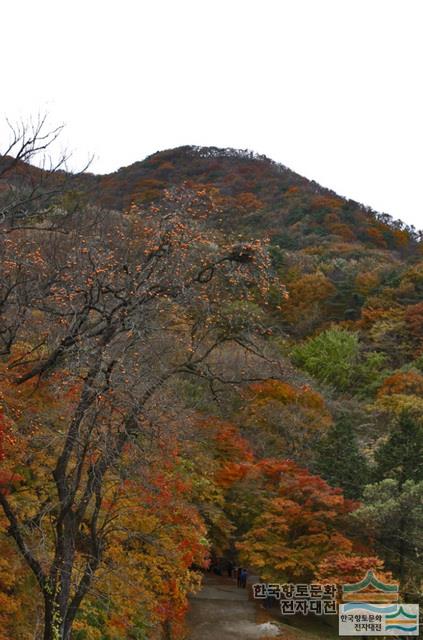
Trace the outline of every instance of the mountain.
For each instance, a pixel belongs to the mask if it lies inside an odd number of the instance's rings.
[[[220,215],[211,218],[210,223],[241,234],[270,237],[273,244],[283,249],[298,249],[330,243],[358,244],[377,249],[394,251],[403,256],[412,255],[418,250],[419,232],[398,220],[393,220],[388,214],[381,214],[350,199],[346,199],[264,156],[249,151],[211,147],[182,146],[178,148],[157,152],[143,160],[106,175],[82,174],[73,177],[60,170],[49,178],[54,181],[66,181],[66,190],[78,192],[91,202],[113,210],[126,210],[133,204],[144,206],[159,201],[166,189],[183,186],[211,190],[219,207]],[[7,176],[9,182],[21,184],[25,180],[32,182],[44,173],[38,169],[20,162]],[[0,161],[0,174],[8,159],[3,157]]]
[[[270,302],[269,313],[275,312],[275,322],[281,331],[298,339],[340,322],[352,329],[368,330],[386,316],[386,323],[392,322],[390,315],[412,313],[423,298],[422,246],[420,234],[413,228],[349,199],[342,198],[334,192],[297,174],[286,167],[251,151],[208,147],[184,146],[155,153],[144,160],[107,175],[83,174],[77,178],[77,188],[91,202],[110,209],[127,210],[134,205],[141,208],[159,203],[167,189],[186,187],[209,192],[217,206],[217,212],[209,215],[206,222],[228,236],[247,239],[268,238],[274,266],[283,282],[287,284],[290,296],[282,322],[278,316],[278,298]],[[412,338],[404,352],[390,355],[394,365],[399,366],[411,360],[416,344]],[[384,351],[391,347],[372,339],[367,343],[370,350],[377,345]],[[393,346],[395,342],[395,328],[389,328]],[[387,313],[386,308],[397,310]]]
[[[390,570],[408,598],[420,598],[421,571],[423,401],[423,242],[415,230],[322,187],[261,155],[229,149],[185,147],[160,152],[106,176],[44,169],[0,156],[0,523],[6,535],[0,535],[0,637],[32,640],[35,619],[45,620],[46,638],[69,638],[57,628],[63,618],[79,638],[182,638],[187,600],[211,558],[217,573],[223,569],[220,558],[248,568],[268,582],[356,583],[370,567],[391,583]]]
[[[267,238],[274,266],[290,293],[290,302],[285,305],[284,321],[277,320],[280,329],[298,338],[310,335],[336,322],[360,323],[374,312],[380,320],[388,307],[394,313],[404,313],[423,299],[423,273],[421,233],[386,214],[381,214],[352,200],[341,197],[334,192],[297,174],[286,167],[251,151],[208,147],[184,146],[155,153],[145,159],[106,175],[97,175],[86,172],[74,175],[61,171],[48,172],[24,163],[18,163],[1,177],[2,169],[10,164],[11,158],[0,157],[0,187],[7,196],[9,186],[23,191],[22,206],[14,211],[21,218],[29,213],[40,211],[43,193],[48,194],[47,203],[57,202],[66,209],[92,204],[108,210],[126,211],[133,207],[137,210],[158,205],[169,189],[186,188],[208,193],[216,206],[207,217],[206,225],[237,241]],[[393,360],[402,364],[410,358],[415,344],[411,340],[405,357],[391,354]],[[34,189],[38,189],[40,197],[33,197]],[[29,195],[29,207],[25,205],[27,191]],[[355,329],[362,325],[352,324],[350,328]],[[274,299],[274,309],[280,303]]]
[[[221,225],[224,229],[270,236],[273,242],[282,248],[294,249],[330,241],[357,242],[376,248],[396,250],[404,254],[414,251],[418,237],[415,230],[385,214],[380,214],[350,199],[346,199],[312,181],[265,157],[249,151],[211,147],[185,146],[158,152],[143,160],[106,175],[98,176],[87,174],[81,176],[80,189],[90,192],[90,199],[108,208],[125,210],[133,203],[143,205],[159,200],[166,188],[184,185],[212,189],[222,210]]]

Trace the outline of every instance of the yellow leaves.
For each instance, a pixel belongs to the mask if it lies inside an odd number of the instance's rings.
[[[38,594],[32,582],[30,571],[17,555],[15,546],[4,536],[0,536],[0,640],[32,640],[34,629],[34,620],[28,621],[27,613],[30,608],[34,613],[38,603]]]
[[[85,640],[103,640],[104,636],[101,630],[93,627],[84,620],[77,619],[74,623],[73,628],[75,632],[79,631],[83,632],[84,636],[83,636]]]
[[[189,485],[180,477],[178,460],[168,456],[166,463],[152,466],[147,476],[140,481],[133,479],[124,483],[117,490],[111,482],[107,509],[113,522],[118,515],[118,527],[113,525],[105,552],[104,565],[98,574],[96,590],[102,594],[102,598],[110,602],[110,609],[107,615],[107,629],[112,629],[118,639],[125,639],[131,626],[140,615],[153,626],[162,622],[171,611],[175,618],[182,615],[186,607],[187,593],[199,587],[199,575],[191,570],[192,563],[204,566],[208,552],[205,528],[196,510],[190,503]],[[94,601],[85,601],[83,612],[87,620]]]
[[[415,395],[397,394],[391,395],[383,395],[374,403],[373,407],[383,413],[399,416],[404,411],[414,412],[417,414],[423,415],[423,398]]]
[[[0,556],[0,581],[1,587],[0,594],[4,590],[8,590],[12,587],[15,582],[14,574],[12,570],[10,558],[7,558],[1,555]]]

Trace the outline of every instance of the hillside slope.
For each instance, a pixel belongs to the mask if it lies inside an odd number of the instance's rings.
[[[185,147],[158,152],[141,161],[104,176],[84,175],[80,187],[91,191],[91,197],[105,206],[116,209],[127,209],[132,203],[144,204],[156,201],[167,187],[185,185],[213,189],[223,212],[221,223],[224,228],[270,235],[279,246],[287,248],[296,248],[318,244],[323,240],[358,241],[372,247],[393,249],[406,253],[412,252],[415,247],[416,233],[400,221],[394,221],[389,215],[377,213],[357,202],[340,197],[330,190],[295,173],[286,167],[267,158],[248,151],[210,147]]]
[[[293,249],[319,245],[323,242],[358,242],[370,247],[397,251],[404,256],[415,253],[420,234],[410,227],[386,214],[380,214],[352,200],[340,197],[335,192],[301,176],[282,165],[249,151],[211,147],[184,146],[174,149],[161,151],[110,174],[100,175],[85,173],[74,176],[61,172],[50,175],[22,162],[0,180],[0,187],[5,188],[5,179],[9,184],[30,186],[41,177],[46,185],[50,182],[66,182],[66,190],[78,191],[92,202],[113,210],[126,210],[133,204],[144,206],[160,200],[166,189],[183,186],[209,189],[219,207],[220,216],[210,221],[223,229],[241,233],[270,236],[273,243],[282,248]],[[0,159],[0,173],[7,164],[7,157]]]

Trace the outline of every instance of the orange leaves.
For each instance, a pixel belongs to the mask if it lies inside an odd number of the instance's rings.
[[[220,455],[221,456],[232,461],[239,461],[248,462],[252,460],[252,453],[248,442],[240,434],[237,428],[232,424],[215,419],[216,422],[219,428],[215,440],[217,450]]]
[[[350,554],[340,551],[328,556],[320,563],[316,574],[316,578],[321,581],[335,583],[339,585],[356,582],[360,581],[365,575],[368,570],[372,570],[378,579],[388,584],[393,576],[390,573],[383,570],[383,562],[378,556],[368,556],[356,554]]]
[[[118,615],[112,615],[108,621],[108,627],[116,633],[120,634],[121,633],[125,633],[129,631],[130,625],[130,620],[126,617]]]
[[[327,305],[331,298],[335,295],[336,291],[335,287],[326,275],[321,272],[307,273],[299,277],[294,278],[292,282],[287,285],[288,288],[289,298],[283,308],[283,313],[288,322],[293,325],[296,331],[302,332],[309,331],[315,324],[319,324],[325,315],[327,309]]]
[[[410,240],[410,236],[409,232],[405,229],[399,230],[400,229],[391,230],[393,240],[396,247],[401,250],[407,248],[409,244]]]
[[[256,195],[250,192],[243,192],[236,197],[236,206],[238,206],[246,211],[251,211],[263,209],[264,205],[262,201],[258,199]]]
[[[348,225],[340,223],[335,223],[328,225],[328,230],[333,234],[341,237],[345,241],[353,242],[356,238],[354,233]]]
[[[213,416],[198,421],[198,426],[206,431],[210,433],[214,454],[218,463],[215,478],[218,485],[224,488],[228,488],[236,482],[245,477],[249,470],[253,459],[253,455],[249,444],[246,439],[242,437],[237,427],[233,424],[219,419]]]
[[[253,408],[262,406],[271,401],[277,401],[284,405],[288,405],[294,403],[320,411],[323,415],[326,410],[323,397],[309,386],[295,387],[287,383],[271,379],[263,382],[250,384],[247,392],[252,402]]]
[[[378,397],[397,394],[423,396],[423,376],[417,373],[411,371],[409,372],[404,372],[398,371],[385,379],[381,387],[378,392]]]
[[[220,419],[214,416],[207,416],[209,417],[197,419],[197,425],[207,433],[209,434],[213,441],[218,460],[233,461],[252,461],[252,453],[247,440],[241,436],[240,432],[234,424]]]
[[[277,400],[285,404],[293,402],[297,399],[297,393],[294,387],[286,383],[275,380],[268,380],[263,382],[251,384],[248,388],[248,391],[251,397],[255,399],[255,404],[258,405],[271,399]]]
[[[21,475],[8,470],[0,470],[0,492],[6,496],[16,484],[20,482],[23,478]]]
[[[332,419],[322,396],[308,386],[296,387],[288,383],[270,379],[262,382],[249,385],[244,394],[246,400],[245,407],[242,411],[242,421],[254,441],[259,440],[258,444],[263,450],[266,456],[294,457],[300,459],[305,460],[316,437],[331,425]]]
[[[366,230],[366,234],[370,241],[376,246],[382,248],[386,248],[387,244],[382,230],[375,227],[371,227]]]
[[[373,271],[367,271],[358,273],[355,279],[355,287],[358,292],[359,293],[366,296],[376,289],[380,282],[380,276],[377,272]]]
[[[260,575],[265,580],[310,580],[317,574],[319,565],[329,554],[342,551],[347,552],[351,550],[352,545],[343,533],[343,518],[352,508],[352,503],[344,499],[340,490],[333,489],[325,481],[290,461],[265,460],[257,465],[264,477],[273,484],[274,496],[264,500],[262,513],[257,517],[252,527],[238,547],[245,561],[260,569]]]
[[[405,316],[405,321],[411,333],[418,339],[423,340],[423,302],[414,305],[410,305],[406,307]]]
[[[14,433],[12,428],[13,424],[10,419],[6,419],[1,406],[0,407],[0,464],[6,457],[6,452],[8,453],[16,448],[17,440],[16,436]],[[0,390],[0,400],[2,396],[1,389]]]
[[[342,207],[343,203],[342,199],[334,197],[328,196],[316,195],[311,199],[310,204],[310,208],[313,210],[332,210],[336,211]]]
[[[249,466],[245,463],[225,462],[222,466],[218,472],[216,478],[217,483],[221,486],[225,488],[229,487],[235,483],[243,479],[247,474],[249,470]]]

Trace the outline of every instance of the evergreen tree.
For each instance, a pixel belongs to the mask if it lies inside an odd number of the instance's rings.
[[[382,480],[386,478],[393,478],[398,481],[400,488],[408,480],[413,480],[417,482],[423,480],[423,426],[414,413],[407,411],[403,411],[396,422],[386,442],[381,445],[375,454],[376,467],[374,472],[375,480]]]
[[[359,449],[356,435],[348,417],[344,415],[340,418],[319,443],[316,465],[316,471],[332,486],[342,488],[345,496],[349,498],[359,498],[362,494],[363,488],[369,480],[369,467],[366,459]]]
[[[402,592],[407,601],[415,602],[420,590],[421,581],[423,577],[423,565],[421,561],[423,550],[421,531],[423,527],[423,481],[406,480],[401,487],[398,479],[387,478],[379,482],[365,486],[362,505],[354,514],[355,518],[360,525],[361,532],[366,533],[371,541],[376,544],[377,551],[385,558],[387,568],[393,571],[395,577],[399,579]]]
[[[398,578],[405,598],[414,602],[423,575],[421,559],[423,552],[421,532],[423,525],[423,425],[415,412],[407,410],[402,412],[395,422],[388,438],[376,451],[375,456],[374,483],[367,486],[364,491],[363,504],[355,514],[362,526],[377,543],[389,566]]]

